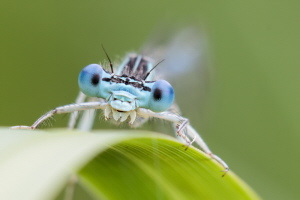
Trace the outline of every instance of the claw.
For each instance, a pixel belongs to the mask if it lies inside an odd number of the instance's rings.
[[[191,141],[187,141],[185,145],[182,145],[186,147],[185,150],[185,151],[188,150],[189,146],[193,143]]]
[[[133,124],[136,118],[136,110],[135,112],[134,110],[130,112],[130,117],[131,119],[129,123],[131,126]]]
[[[186,152],[187,150],[188,149],[190,145],[187,145],[185,149]]]
[[[122,114],[121,112],[121,117],[120,122],[124,122],[128,117],[129,116],[129,112],[123,112]]]
[[[229,168],[226,168],[220,172],[224,172],[225,173],[221,176],[224,177],[226,175],[229,170]]]

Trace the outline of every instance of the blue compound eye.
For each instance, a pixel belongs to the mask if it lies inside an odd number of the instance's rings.
[[[151,95],[149,101],[149,109],[155,112],[161,112],[167,110],[172,104],[174,100],[174,91],[172,87],[167,81],[163,80],[159,80],[155,82],[151,89]]]
[[[99,91],[103,70],[101,66],[97,64],[91,64],[82,69],[82,70],[79,75],[78,79],[78,83],[80,88],[82,92],[88,96],[93,97],[95,97],[99,95]]]

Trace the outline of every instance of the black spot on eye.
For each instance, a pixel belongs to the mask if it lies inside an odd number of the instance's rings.
[[[99,82],[100,78],[99,74],[94,74],[91,79],[91,81],[92,85],[97,86]]]
[[[153,96],[155,101],[157,101],[161,100],[162,94],[162,90],[158,88],[157,87],[154,91]]]

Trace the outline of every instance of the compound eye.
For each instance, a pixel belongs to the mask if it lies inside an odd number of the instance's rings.
[[[82,92],[88,96],[92,97],[96,97],[98,94],[102,76],[103,70],[101,66],[97,64],[91,64],[82,69],[82,70],[79,75],[78,79],[78,83],[80,88]]]
[[[163,80],[160,80],[155,82],[151,89],[151,94],[149,102],[149,109],[155,112],[161,112],[167,110],[172,104],[174,100],[174,91],[172,87],[167,81]]]

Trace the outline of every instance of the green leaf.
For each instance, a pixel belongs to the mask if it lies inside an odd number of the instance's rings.
[[[59,130],[44,131],[38,130],[33,131],[0,129],[0,199],[28,199],[33,200],[63,198],[65,193],[65,188],[73,187],[70,177],[76,173],[77,180],[73,199],[84,199],[88,198],[97,199],[260,199],[247,185],[231,172],[222,178],[222,167],[203,153],[195,148],[191,147],[187,150],[173,138],[160,134],[143,131],[100,131],[89,133],[75,131]]]

